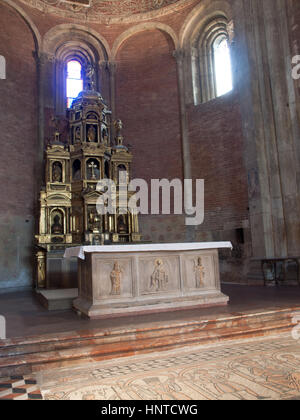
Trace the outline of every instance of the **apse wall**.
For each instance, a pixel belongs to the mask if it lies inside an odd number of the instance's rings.
[[[183,178],[182,132],[178,65],[173,51],[180,51],[180,34],[183,26],[197,2],[188,4],[186,8],[153,19],[149,18],[144,24],[136,21],[111,24],[79,22],[68,17],[48,15],[16,1],[35,24],[43,39],[60,25],[69,24],[69,29],[65,29],[66,38],[73,35],[72,28],[84,33],[91,32],[106,40],[109,63],[115,65],[115,117],[123,119],[125,143],[133,153],[133,176],[147,180],[166,178]],[[41,169],[35,174],[38,144],[38,108],[36,63],[34,57],[35,46],[31,32],[20,15],[0,1],[0,15],[1,33],[0,54],[5,55],[8,63],[8,78],[4,81],[0,80],[1,102],[0,106],[1,154],[4,158],[0,171],[4,194],[0,203],[0,232],[2,240],[0,244],[0,288],[32,285],[33,250],[35,227],[38,217],[34,210],[38,208],[37,179],[41,180],[43,176]],[[205,222],[194,233],[194,240],[232,240],[235,246],[235,253],[232,261],[227,255],[222,266],[222,279],[240,280],[242,266],[251,249],[248,227],[247,200],[247,182],[242,153],[243,136],[241,131],[238,99],[233,93],[197,107],[190,103],[187,108],[187,118],[193,178],[205,179]],[[183,216],[149,216],[140,216],[140,224],[143,240],[155,242],[185,242],[188,236]],[[44,92],[45,144],[52,135],[55,98],[55,85],[54,64],[51,56],[46,56],[50,64],[45,81]],[[177,41],[177,46],[164,29],[166,26]],[[234,265],[238,267],[233,277],[223,275],[232,271]],[[239,248],[242,227],[245,243]],[[128,34],[121,43],[117,42],[124,33]],[[113,57],[115,44],[119,45]],[[109,104],[111,98],[105,97]]]
[[[196,106],[192,105],[188,108],[190,143],[191,147],[192,167],[193,178],[205,180],[205,214],[204,223],[197,228],[196,239],[200,241],[231,241],[234,247],[233,258],[226,257],[227,265],[223,260],[223,280],[234,282],[240,282],[242,277],[246,278],[247,270],[246,260],[251,256],[251,242],[249,221],[247,180],[243,157],[243,140],[239,101],[235,91],[207,103]]]
[[[35,60],[33,54],[35,48],[32,34],[23,19],[12,9],[0,3],[0,19],[1,35],[0,54],[5,57],[7,66],[6,70],[7,76],[6,80],[0,80],[0,147],[1,161],[0,172],[1,186],[0,209],[0,288],[30,286],[32,282],[34,220],[35,190],[35,168],[37,141],[37,85]]]
[[[117,66],[116,81],[116,115],[124,121],[124,133],[126,141],[134,155],[133,170],[133,178],[143,178],[151,187],[151,179],[168,179],[183,178],[179,104],[177,67],[173,52],[175,47],[168,35],[158,30],[150,30],[137,33],[126,40],[121,46],[116,59]],[[183,217],[173,216],[155,216],[151,215],[140,219],[141,232],[144,240],[159,241],[185,241]]]

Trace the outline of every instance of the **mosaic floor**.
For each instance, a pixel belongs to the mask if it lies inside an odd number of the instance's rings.
[[[214,345],[179,349],[167,352],[133,357],[87,365],[38,373],[36,378],[40,387],[44,399],[49,400],[217,400],[298,399],[300,395],[300,340],[296,341],[289,334],[272,338],[257,339]]]

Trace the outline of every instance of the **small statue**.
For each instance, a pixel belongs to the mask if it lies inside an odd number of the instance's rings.
[[[204,286],[204,279],[205,275],[204,266],[202,265],[202,261],[201,257],[199,257],[197,262],[198,263],[194,262],[194,267],[196,282],[196,288],[200,288]]]
[[[81,131],[80,127],[77,127],[75,131],[75,143],[79,143],[81,140]]]
[[[38,254],[38,259],[37,266],[38,264],[37,271],[37,283],[38,287],[43,288],[45,287],[46,273],[46,267],[44,255],[43,257],[41,253]]]
[[[101,220],[98,214],[97,213],[96,209],[94,209],[90,211],[89,216],[89,227],[90,231],[94,233],[98,233],[100,232],[100,228]]]
[[[111,295],[116,296],[121,294],[121,275],[123,271],[122,270],[118,262],[115,262],[113,270],[110,275],[111,283],[112,286]]]
[[[125,222],[124,217],[122,214],[120,217],[119,215],[118,222],[118,233],[122,234],[126,234],[127,232],[127,227]]]
[[[104,241],[102,236],[100,235],[95,235],[93,239],[93,240],[92,244],[97,246],[104,245]]]
[[[86,79],[87,90],[92,91],[94,90],[94,79],[95,71],[94,67],[90,64],[88,64],[85,69],[85,73]]]
[[[54,222],[51,229],[52,234],[59,235],[63,234],[63,227],[61,223],[61,220],[59,215],[56,215],[54,218]]]
[[[58,162],[54,163],[53,165],[52,182],[62,182],[62,171],[61,164]]]
[[[96,140],[96,131],[95,127],[91,125],[88,130],[87,137],[88,142],[95,142]]]
[[[104,145],[108,145],[108,133],[106,128],[105,127],[102,131],[102,137]]]
[[[122,120],[119,119],[115,121],[115,126],[117,134],[117,135],[121,135],[122,134],[123,124]]]
[[[54,135],[55,137],[55,143],[60,143],[60,132],[58,131],[56,131]]]
[[[152,290],[160,291],[165,289],[166,285],[168,282],[168,277],[164,269],[163,268],[163,264],[162,260],[159,259],[155,261],[155,263],[156,267],[151,277],[151,281],[150,288]]]
[[[117,145],[119,145],[119,146],[123,144],[124,136],[123,138],[122,132],[123,128],[123,124],[121,120],[119,119],[117,120],[116,120],[114,124],[116,132],[116,137]]]

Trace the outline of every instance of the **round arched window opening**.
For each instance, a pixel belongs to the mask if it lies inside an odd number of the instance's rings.
[[[77,98],[79,94],[83,89],[82,66],[79,61],[73,59],[67,62],[67,73],[66,84],[67,102],[67,106],[69,109],[72,105],[73,101]]]
[[[225,37],[220,37],[215,40],[213,46],[214,66],[215,70],[216,92],[218,97],[219,97],[233,90],[232,69],[231,60],[230,49],[228,41]]]

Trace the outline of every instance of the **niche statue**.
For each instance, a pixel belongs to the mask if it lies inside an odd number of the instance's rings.
[[[95,142],[96,140],[96,130],[94,126],[90,126],[88,130],[87,137],[88,142]]]
[[[52,233],[52,234],[56,234],[60,235],[63,234],[63,227],[61,223],[61,220],[59,215],[56,215],[54,218],[54,222],[51,229]]]
[[[59,162],[55,162],[53,166],[52,181],[55,182],[62,182],[62,171],[61,164]]]

